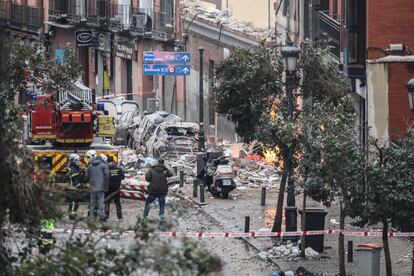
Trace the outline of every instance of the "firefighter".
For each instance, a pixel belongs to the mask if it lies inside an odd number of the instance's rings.
[[[122,210],[120,200],[120,191],[121,181],[125,179],[124,170],[118,166],[111,155],[107,159],[109,170],[110,177],[109,180],[109,189],[105,195],[105,207],[106,219],[109,219],[110,207],[110,203],[113,199],[115,204],[118,221],[122,221]]]
[[[86,156],[88,160],[88,165],[90,165],[97,156],[97,152],[94,150],[88,150],[86,154]]]
[[[43,226],[40,232],[40,239],[38,243],[39,247],[39,250],[40,254],[44,254],[45,255],[49,253],[52,249],[52,248],[56,241],[54,235],[54,229],[55,229],[54,225],[54,221],[51,219],[45,219],[41,221],[42,226]]]
[[[69,219],[75,219],[77,215],[77,211],[79,206],[79,195],[77,190],[82,189],[83,179],[83,175],[81,171],[84,170],[84,166],[80,162],[80,158],[78,154],[74,153],[69,156],[69,164],[67,170],[67,176],[69,184],[68,192],[69,194],[68,198],[70,203],[69,204],[69,209],[68,211],[69,215]]]

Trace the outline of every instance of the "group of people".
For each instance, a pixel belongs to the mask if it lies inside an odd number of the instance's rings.
[[[76,153],[69,156],[68,175],[70,187],[72,189],[76,189],[80,187],[85,183],[89,183],[90,198],[89,217],[99,216],[99,220],[103,222],[108,219],[110,211],[110,202],[114,200],[118,220],[122,220],[122,210],[120,200],[120,188],[121,182],[125,177],[124,172],[121,167],[118,166],[112,156],[107,156],[103,154],[97,154],[95,150],[89,150],[87,153],[87,157],[89,161],[87,169],[86,170],[80,161],[80,157]],[[69,204],[69,217],[72,218],[76,217],[76,212],[79,206],[77,201],[71,201]],[[86,173],[82,176],[81,172],[84,168]]]
[[[89,150],[86,155],[89,160],[88,167],[85,169],[80,161],[79,155],[73,154],[69,155],[68,174],[69,182],[71,189],[78,189],[85,183],[89,183],[90,198],[89,217],[91,217],[99,215],[99,219],[102,223],[109,218],[110,208],[110,201],[114,200],[118,220],[122,220],[122,210],[120,200],[120,191],[121,181],[126,178],[123,169],[117,165],[112,156],[107,156],[103,154],[97,154],[95,150]],[[173,176],[172,170],[166,167],[163,159],[160,158],[157,163],[151,166],[145,175],[145,179],[149,182],[148,189],[148,195],[146,199],[143,217],[148,217],[151,203],[158,199],[160,208],[159,215],[163,217],[165,210],[165,199],[168,192],[168,183],[167,178]],[[78,202],[70,200],[69,207],[69,218],[76,218],[76,212],[79,206]],[[84,176],[82,177],[81,171],[85,170]]]

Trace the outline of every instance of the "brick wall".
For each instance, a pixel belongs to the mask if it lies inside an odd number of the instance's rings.
[[[389,89],[388,91],[389,113],[389,136],[391,139],[395,138],[404,133],[407,128],[411,125],[414,120],[414,112],[411,111],[409,107],[408,92],[406,85],[409,80],[414,77],[414,63],[388,63],[388,85]]]
[[[200,46],[204,47],[204,75],[208,75],[209,60],[213,60],[216,64],[223,60],[223,47],[225,46],[218,47],[218,44],[217,40],[212,40],[200,35],[194,33],[190,33],[187,44],[187,51],[191,53],[192,57],[191,58],[191,67],[198,70],[199,66],[199,51],[198,49]]]
[[[413,18],[414,12],[414,0],[367,0],[367,47],[389,48],[388,47],[390,43],[401,43],[406,44],[414,52],[414,22]]]

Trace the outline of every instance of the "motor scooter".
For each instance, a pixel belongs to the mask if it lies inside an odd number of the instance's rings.
[[[207,160],[206,168],[205,183],[207,187],[209,192],[214,196],[220,196],[225,199],[227,199],[230,192],[236,188],[236,184],[234,180],[235,174],[231,165],[229,165],[229,161],[224,155],[215,159],[211,159]]]

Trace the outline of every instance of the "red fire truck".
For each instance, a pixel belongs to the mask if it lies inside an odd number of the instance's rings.
[[[116,148],[104,141],[104,137],[111,137],[114,133],[114,118],[106,115],[101,111],[97,110],[92,90],[77,81],[70,91],[63,91],[56,93],[35,96],[32,102],[33,107],[29,110],[27,121],[28,137],[26,137],[26,141],[44,141],[44,144],[33,145],[29,142],[26,147],[32,152],[37,165],[38,169],[51,175],[58,175],[66,172],[68,158],[71,153],[77,153],[81,158],[81,162],[88,163],[85,155],[87,151],[92,149],[96,150],[98,154],[103,154],[114,157],[114,161],[118,159],[118,152]]]

